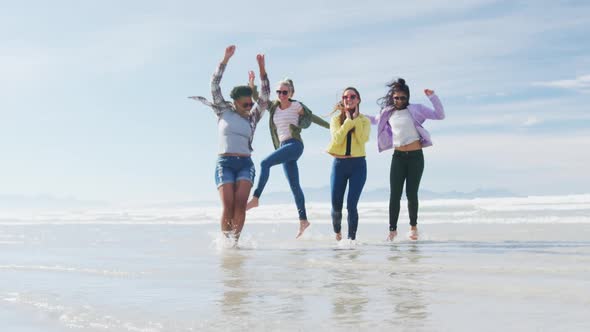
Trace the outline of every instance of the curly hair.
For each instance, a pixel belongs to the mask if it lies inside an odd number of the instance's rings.
[[[394,105],[393,98],[393,94],[396,92],[402,92],[406,94],[408,98],[407,102],[409,103],[410,97],[410,90],[403,78],[399,78],[387,84],[389,90],[385,96],[377,100],[377,104],[382,108],[390,107]]]
[[[230,97],[234,100],[236,100],[242,97],[251,97],[253,93],[253,91],[251,87],[247,86],[237,86],[232,89],[230,93]]]

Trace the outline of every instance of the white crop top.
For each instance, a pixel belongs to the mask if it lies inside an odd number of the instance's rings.
[[[395,110],[389,120],[392,129],[394,140],[394,146],[397,147],[403,146],[419,140],[420,140],[420,136],[416,128],[412,117],[407,108],[402,110]]]

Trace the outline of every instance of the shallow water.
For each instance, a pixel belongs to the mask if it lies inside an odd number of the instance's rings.
[[[447,331],[468,330],[588,330],[587,314],[590,303],[590,224],[555,225],[551,224],[481,225],[439,224],[422,226],[420,242],[398,239],[393,244],[385,242],[386,225],[360,224],[357,245],[339,245],[335,243],[329,224],[313,224],[302,240],[294,240],[297,224],[247,224],[238,249],[225,249],[219,244],[216,224],[194,225],[118,225],[96,224],[60,225],[0,225],[0,318],[9,331],[146,331],[257,330],[369,330]]]

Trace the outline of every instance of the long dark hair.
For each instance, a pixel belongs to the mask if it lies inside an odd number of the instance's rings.
[[[410,95],[410,90],[403,78],[399,78],[387,84],[387,86],[389,89],[387,93],[384,97],[378,99],[377,104],[382,108],[390,107],[394,106],[393,95],[396,92],[404,92],[408,98],[407,102],[409,105]]]
[[[342,101],[342,100],[335,105],[333,113],[337,112],[335,111],[340,111],[340,123],[342,124],[346,118],[346,114],[344,113],[346,110]],[[359,104],[357,106],[359,109],[359,114],[360,112],[360,108],[361,96],[357,89],[353,87],[346,87],[342,92],[342,96],[346,91],[350,90],[354,91],[359,100]]]

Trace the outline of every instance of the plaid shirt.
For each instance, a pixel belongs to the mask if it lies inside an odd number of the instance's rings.
[[[199,96],[193,96],[189,98],[199,101],[212,108],[219,119],[223,112],[231,111],[236,113],[235,105],[231,102],[226,101],[223,96],[221,91],[220,84],[226,65],[221,62],[211,78],[211,89],[213,102],[208,101],[206,98]],[[252,145],[255,129],[269,103],[270,87],[269,81],[267,75],[261,78],[261,93],[256,106],[252,108],[248,115],[248,119],[251,129],[251,134],[249,140],[249,148],[251,152],[253,150]]]

